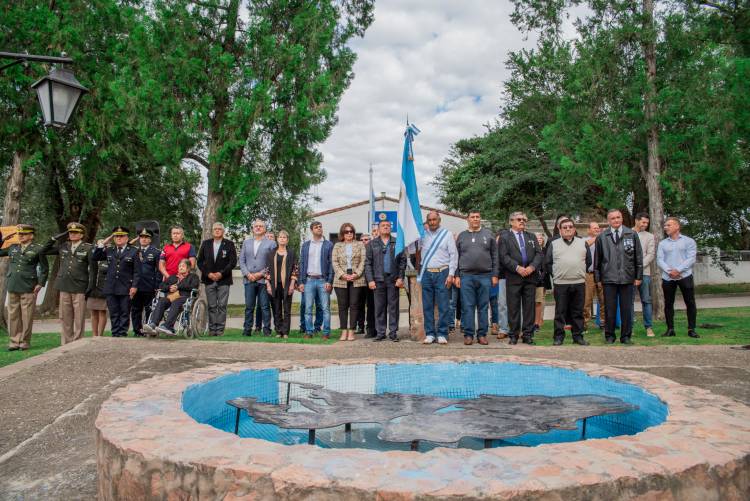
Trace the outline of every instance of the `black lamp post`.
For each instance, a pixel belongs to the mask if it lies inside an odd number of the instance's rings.
[[[50,74],[42,78],[31,86],[37,93],[44,120],[44,124],[59,127],[65,127],[77,106],[82,95],[89,91],[79,83],[71,71],[61,67],[56,67],[51,70]],[[28,61],[56,63],[72,63],[73,59],[66,57],[56,57],[0,52],[0,58],[13,59],[13,62],[0,67],[0,72],[17,64]]]

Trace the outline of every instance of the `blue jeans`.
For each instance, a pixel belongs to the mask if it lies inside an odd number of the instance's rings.
[[[450,324],[452,311],[450,303],[451,290],[446,288],[445,284],[449,271],[447,268],[441,272],[430,272],[425,270],[421,282],[425,336],[440,337],[447,338],[448,334],[448,328]],[[436,304],[438,311],[438,325],[436,331],[435,324],[435,319],[434,310]]]
[[[642,283],[638,288],[639,295],[642,306],[642,312],[644,327],[647,328],[652,328],[652,309],[651,288],[651,277],[647,275],[643,275]],[[634,317],[634,308],[630,311],[633,311],[633,319]]]
[[[320,332],[322,327],[323,321],[323,314],[322,309],[320,303],[316,303],[315,307],[314,332]],[[307,332],[305,319],[306,313],[305,294],[301,294],[300,307],[300,332],[305,333]]]
[[[330,294],[325,289],[325,279],[319,279],[307,278],[305,285],[304,293],[305,309],[305,325],[307,334],[313,334],[313,306],[317,304],[322,310],[322,314],[323,322],[322,331],[324,335],[330,335]]]
[[[269,302],[269,297],[266,288],[265,282],[261,283],[255,282],[249,282],[244,284],[245,300],[245,312],[243,328],[244,332],[248,333],[252,331],[254,318],[254,311],[256,307],[256,298],[257,300],[257,307],[262,311],[263,331],[265,335],[271,335],[271,316]]]
[[[461,325],[465,337],[474,337],[475,331],[475,313],[478,318],[478,327],[476,331],[477,338],[486,337],[488,329],[488,316],[489,296],[491,285],[491,274],[466,274],[461,276],[461,285],[460,292],[462,308]]]

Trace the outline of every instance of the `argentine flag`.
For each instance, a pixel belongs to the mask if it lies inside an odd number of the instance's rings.
[[[414,136],[418,135],[420,131],[415,125],[409,124],[406,129],[403,156],[397,223],[397,238],[395,251],[396,255],[420,239],[424,234],[414,167],[413,143]]]

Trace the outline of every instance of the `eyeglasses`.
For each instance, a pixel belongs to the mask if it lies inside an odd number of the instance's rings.
[[[561,229],[574,229],[575,227],[571,225],[564,225],[566,226],[561,226]]]
[[[516,221],[521,222],[526,222],[529,220],[526,218],[516,218]]]
[[[343,231],[344,234],[353,234],[355,233],[354,230],[348,229]]]

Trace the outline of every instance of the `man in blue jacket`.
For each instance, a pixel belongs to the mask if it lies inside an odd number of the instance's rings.
[[[305,312],[305,322],[306,332],[303,338],[313,338],[313,312],[316,304],[320,305],[323,313],[323,338],[327,340],[330,336],[330,294],[334,277],[334,273],[331,260],[333,245],[330,241],[324,240],[322,224],[314,220],[310,225],[312,239],[305,242],[302,246],[300,258],[300,291],[304,294]]]

